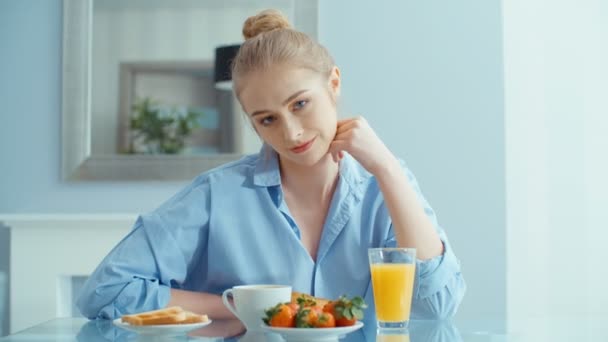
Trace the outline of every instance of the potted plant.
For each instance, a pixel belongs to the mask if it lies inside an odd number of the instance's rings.
[[[159,104],[150,98],[147,97],[142,99],[137,100],[132,107],[132,114],[130,120],[130,141],[128,153],[135,154],[178,154],[184,149],[186,140],[191,134],[194,129],[199,127],[199,121],[203,114],[193,110],[184,106],[178,107],[172,107]]]

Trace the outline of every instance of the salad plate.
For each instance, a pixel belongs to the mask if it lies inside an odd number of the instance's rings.
[[[288,342],[319,341],[327,342],[332,341],[337,341],[347,334],[355,331],[363,327],[363,323],[359,321],[352,326],[329,328],[280,328],[268,326],[263,324],[261,329],[265,332],[275,333],[279,334]]]

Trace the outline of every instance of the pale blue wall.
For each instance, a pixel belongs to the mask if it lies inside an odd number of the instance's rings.
[[[450,2],[433,0],[419,1],[366,1],[332,0],[320,2],[320,36],[335,56],[343,72],[345,108],[364,115],[393,151],[406,160],[418,177],[425,193],[437,212],[462,262],[470,290],[460,312],[463,317],[477,315],[505,315],[505,243],[504,124],[502,83],[502,49],[500,0],[468,0]],[[179,188],[179,183],[92,183],[66,184],[60,182],[61,0],[2,0],[0,8],[0,213],[23,213],[140,212],[154,208]]]
[[[366,1],[333,0],[320,2],[320,38],[333,53],[343,73],[345,110],[364,115],[392,150],[406,161],[417,177],[425,194],[436,211],[462,262],[469,289],[459,314],[460,318],[474,316],[488,317],[505,315],[505,172],[501,5],[499,0],[425,1],[406,0],[402,1],[384,0]]]
[[[62,36],[62,0],[1,0],[0,5],[0,213],[102,213],[109,212],[132,213],[150,210],[177,191],[180,183],[92,183],[68,184],[60,182],[61,142],[61,70]]]

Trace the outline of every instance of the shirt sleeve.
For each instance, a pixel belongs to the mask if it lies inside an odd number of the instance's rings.
[[[130,233],[109,253],[86,281],[77,300],[77,305],[83,315],[88,318],[113,319],[127,314],[158,309],[166,306],[170,300],[170,287],[177,287],[186,280],[189,266],[200,243],[204,243],[207,238],[208,210],[201,195],[206,191],[189,191],[186,195],[175,197],[153,213],[139,217]]]
[[[409,182],[416,193],[427,215],[433,224],[444,246],[443,254],[428,260],[416,260],[416,274],[412,304],[412,319],[441,319],[454,316],[466,290],[466,284],[461,273],[460,264],[451,247],[445,231],[440,227],[434,211],[424,197],[414,176],[405,166],[403,162],[401,162]],[[384,244],[388,247],[393,247],[397,245],[393,229],[391,224],[388,240]]]
[[[417,262],[416,280],[414,286],[414,290],[412,306],[412,319],[441,319],[452,317],[456,312],[466,290],[466,284],[460,270],[460,264],[453,251],[443,231],[441,231],[440,237],[444,246],[444,250],[443,254],[432,259],[423,261],[419,260]]]

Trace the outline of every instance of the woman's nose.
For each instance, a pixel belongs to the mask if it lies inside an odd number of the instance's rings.
[[[296,141],[302,136],[302,132],[303,130],[302,126],[298,120],[290,120],[286,122],[284,129],[284,137],[286,141],[291,142]]]

